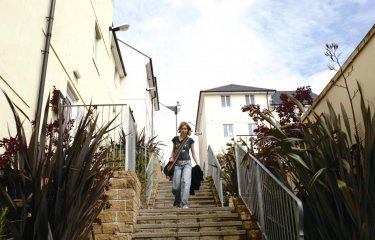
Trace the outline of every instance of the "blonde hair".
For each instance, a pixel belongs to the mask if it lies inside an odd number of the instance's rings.
[[[190,126],[187,122],[181,122],[178,128],[178,132],[180,133],[181,128],[184,126],[186,126],[188,130],[187,135],[190,136],[192,131],[191,127]]]

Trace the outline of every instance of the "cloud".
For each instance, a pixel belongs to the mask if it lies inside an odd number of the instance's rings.
[[[281,90],[294,90],[298,87],[310,85],[315,93],[319,94],[334,73],[328,70],[329,59],[324,56],[326,43],[338,43],[343,54],[343,61],[350,54],[374,23],[375,5],[369,0],[316,1],[304,0],[299,1],[289,0],[274,1],[270,0],[165,0],[159,1],[147,0],[116,0],[115,22],[130,22],[131,28],[119,37],[153,58],[154,70],[157,77],[160,101],[167,105],[173,105],[178,99],[182,106],[179,119],[195,123],[199,91],[229,84],[237,84]],[[173,113],[170,125],[174,125]]]

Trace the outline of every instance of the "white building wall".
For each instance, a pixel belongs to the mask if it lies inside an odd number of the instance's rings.
[[[146,136],[151,137],[153,136],[153,128],[152,124],[154,116],[154,111],[153,107],[151,103],[151,98],[150,91],[145,90],[149,87],[147,81],[147,76],[146,65],[151,60],[138,52],[132,49],[121,43],[119,43],[126,67],[127,75],[126,79],[124,81],[124,86],[121,90],[120,96],[120,100],[125,103],[129,105],[133,111],[133,114],[136,120],[139,133],[144,127]]]
[[[199,137],[200,145],[200,153],[201,165],[205,164],[207,167],[207,148],[209,144],[216,155],[226,150],[226,143],[232,142],[232,137],[224,137],[224,131],[223,124],[233,124],[233,135],[249,135],[248,123],[249,124],[254,122],[246,112],[242,112],[241,108],[246,105],[245,94],[253,94],[255,99],[255,104],[260,104],[262,108],[267,108],[268,103],[271,98],[271,93],[268,94],[268,99],[266,93],[204,93],[202,96],[202,109],[199,110],[203,113],[200,120],[200,130],[203,134]],[[229,107],[222,107],[221,100],[221,96],[230,96],[231,106]]]
[[[111,41],[113,37],[109,29],[112,24],[112,1],[86,1],[64,0],[56,3],[52,32],[51,43],[48,58],[48,63],[43,103],[43,108],[49,94],[54,86],[65,95],[69,86],[76,98],[78,104],[99,103],[118,103],[118,99],[114,99],[114,91],[113,82],[120,82],[119,76],[115,74],[114,62],[111,50]],[[9,94],[13,101],[34,121],[35,116],[43,57],[42,50],[44,49],[47,27],[46,19],[49,15],[51,0],[33,0],[31,1],[3,1],[0,11],[2,18],[0,22],[0,31],[5,34],[0,39],[0,87]],[[0,136],[8,136],[7,124],[12,125],[13,119],[9,111],[2,111],[2,117],[0,123]],[[97,61],[96,66],[93,60],[93,49],[95,37],[95,23],[100,37],[97,43]],[[2,93],[0,99],[0,104],[9,110]],[[79,71],[81,78],[77,79],[73,73],[74,69]]]

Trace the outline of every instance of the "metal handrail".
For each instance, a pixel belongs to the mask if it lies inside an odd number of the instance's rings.
[[[270,172],[262,163],[249,153],[239,144],[235,144],[235,149],[239,195],[242,199],[248,209],[255,217],[262,232],[263,239],[276,240],[289,240],[293,239],[300,240],[304,240],[303,221],[303,206],[301,200]]]
[[[97,127],[99,128],[114,119],[114,120],[109,129],[115,128],[113,130],[103,136],[103,144],[111,145],[112,149],[111,153],[107,157],[108,160],[117,167],[125,168],[123,169],[135,171],[136,138],[136,124],[131,110],[129,106],[125,104],[97,104],[91,105],[91,110],[89,105],[76,105],[62,104],[63,112],[66,119],[67,120],[73,119],[76,124],[86,115],[88,110],[94,112],[94,116],[98,115]],[[124,136],[121,136],[121,131],[124,131]]]
[[[221,207],[223,207],[224,202],[223,201],[223,191],[221,175],[221,168],[220,164],[213,151],[212,150],[211,146],[208,146],[208,172],[209,174],[212,178],[221,203]]]
[[[151,155],[146,168],[147,183],[146,190],[146,200],[147,206],[149,205],[151,198],[154,182],[154,155],[156,154],[151,154]]]

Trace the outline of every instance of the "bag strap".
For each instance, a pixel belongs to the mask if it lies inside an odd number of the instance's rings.
[[[174,152],[174,156],[173,157],[176,162],[177,160],[177,158],[181,152],[183,147],[189,138],[190,137],[186,136],[179,146],[177,150]]]

